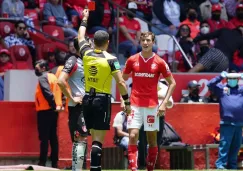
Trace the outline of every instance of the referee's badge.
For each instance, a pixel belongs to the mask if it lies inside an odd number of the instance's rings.
[[[118,61],[117,61],[115,62],[114,63],[115,69],[117,70],[121,69],[120,65]]]

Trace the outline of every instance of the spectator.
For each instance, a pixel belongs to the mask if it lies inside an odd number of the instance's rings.
[[[32,9],[36,10],[37,13],[40,13],[40,10],[38,1],[34,0],[23,0],[24,4],[26,9]]]
[[[77,32],[74,28],[73,30],[73,25],[68,20],[67,16],[63,7],[60,3],[59,0],[51,0],[45,4],[44,7],[43,13],[45,21],[46,20],[48,20],[51,16],[55,17],[56,23],[58,26],[62,27],[63,31],[64,31],[65,37],[75,37],[77,36]]]
[[[4,100],[4,83],[2,78],[0,76],[0,101]]]
[[[185,103],[207,103],[207,99],[205,97],[201,96],[199,96],[199,92],[200,84],[197,84],[199,83],[195,80],[193,80],[189,82],[188,85],[188,89],[189,93],[187,94],[183,94],[183,96],[180,102]]]
[[[24,8],[25,10],[24,3],[20,0],[4,0],[2,3],[2,14],[8,14],[8,17],[11,18],[19,19],[23,19],[24,15]]]
[[[198,41],[217,38],[214,48],[212,48],[203,56],[202,56],[197,65],[188,72],[199,72],[203,70],[209,71],[212,72],[221,72],[229,68],[229,64],[232,60],[233,54],[234,54],[236,50],[240,50],[240,53],[242,57],[243,53],[243,37],[242,39],[243,31],[243,27],[239,27],[237,28],[232,30],[224,28],[211,33],[199,36],[194,39],[194,42],[197,43]],[[228,41],[230,40],[235,40],[233,41]]]
[[[27,46],[31,54],[32,58],[33,65],[35,64],[36,58],[36,51],[34,43],[31,39],[26,27],[26,25],[24,21],[19,21],[15,23],[15,34],[11,34],[3,39],[7,48],[9,48],[16,45],[23,45]]]
[[[152,24],[161,29],[163,31],[161,31],[154,27],[151,28],[153,33],[156,35],[163,34],[176,35],[178,28],[180,24],[180,20],[181,10],[180,5],[174,0],[155,0],[153,6],[153,15]]]
[[[49,49],[48,53],[47,54],[47,58],[49,69],[54,69],[52,68],[56,67],[56,55],[54,49]]]
[[[189,9],[188,7],[187,15],[187,19],[182,22],[181,25],[188,25],[190,27],[191,33],[191,37],[194,38],[195,38],[200,31],[199,29],[200,27],[200,23],[197,19],[198,15],[196,11],[196,8],[192,7],[190,7]]]
[[[114,8],[112,3],[111,3],[107,0],[95,0],[96,4],[96,10],[91,12],[88,21],[88,33],[90,34],[94,34],[96,31],[101,30],[107,31],[110,34],[112,34],[115,18],[114,13]]]
[[[226,9],[227,12],[230,18],[235,16],[236,8],[237,5],[241,2],[243,1],[241,0],[224,0],[225,5]]]
[[[74,42],[73,41],[69,41],[68,46],[68,55],[76,54],[76,50],[74,46]]]
[[[141,16],[139,17],[143,18],[148,21],[151,21],[153,17],[152,15],[152,11],[153,1],[151,0],[139,0],[135,1],[133,0],[129,0],[130,2],[134,2],[136,3],[138,7],[138,11],[136,12],[137,16]]]
[[[188,25],[181,25],[177,34],[176,37],[180,45],[190,61],[190,62],[194,64],[196,61],[194,56],[194,52],[193,44],[191,36],[190,38],[191,31]],[[173,61],[173,39],[171,38],[168,43],[168,62],[172,68],[173,64],[173,62],[177,63],[173,65],[176,65],[176,70],[180,72],[185,72],[189,70],[190,68],[189,64],[187,62],[184,58],[178,47],[176,45],[175,51],[176,49],[175,57],[175,61]]]
[[[0,52],[0,76],[4,76],[4,75],[6,71],[14,68],[12,63],[10,61],[10,52],[6,49],[1,49]]]
[[[212,16],[211,18],[207,20],[210,26],[210,31],[212,32],[217,30],[221,28],[229,28],[229,29],[233,28],[233,25],[225,20],[220,18],[220,17],[222,13],[221,6],[219,4],[216,4],[212,5]]]
[[[205,20],[206,21],[202,21],[200,24],[200,30],[199,35],[202,34],[206,34],[210,32],[210,27],[209,23]]]
[[[209,40],[201,40],[203,41],[199,41],[198,43],[200,50],[198,54],[196,55],[196,59],[199,60],[203,57],[201,56],[203,56],[209,51],[210,47],[210,45]]]
[[[119,48],[121,52],[128,53],[127,57],[137,53],[139,46],[139,41],[141,32],[141,28],[140,23],[136,20],[135,20],[133,15],[129,13],[126,14],[126,15],[119,18],[120,27],[120,31],[119,36],[120,34],[119,41]],[[135,13],[136,13],[137,9],[137,7],[136,3],[132,2],[131,1],[128,5],[128,9]]]
[[[233,17],[230,21],[231,25],[232,23],[234,27],[238,27],[243,25],[243,4],[241,3],[242,4],[238,4],[236,8],[236,16]]]
[[[215,5],[219,5],[221,9],[220,19],[227,21],[228,21],[228,18],[225,6],[225,4],[220,2],[219,0],[207,0],[201,4],[200,7],[201,15],[203,20],[207,20],[211,18],[212,8],[213,10],[212,6]]]

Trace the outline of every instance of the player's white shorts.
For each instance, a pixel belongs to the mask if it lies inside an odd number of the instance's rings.
[[[134,128],[136,128],[140,129],[142,125],[143,123],[144,125],[144,131],[155,131],[155,130],[159,131],[159,116],[157,116],[158,107],[157,106],[152,108],[141,107],[131,106],[132,112],[131,111],[131,115],[128,116],[127,121],[127,129]]]

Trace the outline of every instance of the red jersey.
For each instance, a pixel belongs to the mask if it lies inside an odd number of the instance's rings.
[[[158,100],[157,87],[161,74],[162,74],[164,78],[171,76],[171,73],[169,68],[165,61],[157,55],[153,53],[153,56],[149,58],[145,58],[141,56],[141,52],[130,57],[126,62],[125,68],[123,72],[125,73],[123,74],[130,74],[132,71],[132,83],[133,81],[131,96],[130,100],[132,105],[140,107],[156,107],[158,104]]]
[[[0,72],[6,72],[8,70],[13,69],[13,64],[11,62],[7,62],[7,63],[2,64],[4,63],[0,63]]]
[[[139,22],[137,20],[133,19],[128,19],[128,17],[127,16],[123,16],[119,18],[120,27],[121,26],[126,26],[126,27],[128,31],[128,32],[133,39],[135,39],[136,35],[138,31],[141,31],[141,27]],[[120,30],[119,36],[120,34],[119,42],[122,42],[127,40],[127,39],[121,31]]]
[[[231,19],[230,22],[234,27],[235,28],[239,26],[242,26],[243,25],[243,21],[240,20],[236,17],[235,17]]]

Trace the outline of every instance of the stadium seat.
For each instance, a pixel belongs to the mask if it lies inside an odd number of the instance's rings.
[[[169,35],[163,34],[161,35],[155,36],[156,38],[156,43],[158,47],[158,52],[157,52],[159,56],[163,56],[168,50],[168,42],[171,37]]]
[[[3,37],[5,37],[12,33],[14,33],[14,24],[10,22],[0,22],[0,35]]]
[[[10,50],[11,57],[11,61],[16,69],[33,69],[32,63],[32,59],[31,55],[27,46],[23,45],[18,45],[10,47],[9,52]]]
[[[45,43],[47,44],[42,44],[37,46],[37,57],[38,61],[40,59],[46,59],[47,55],[47,54],[50,50],[51,49],[55,49],[58,47],[54,44],[56,43]]]
[[[64,41],[64,33],[61,27],[52,25],[44,25],[43,28],[43,32],[44,32],[56,38]]]
[[[32,9],[25,9],[24,14],[24,15],[29,17],[32,18],[35,25],[39,25],[39,23],[38,14],[36,10]]]
[[[46,0],[38,0],[39,4],[39,7],[42,11],[44,7],[44,4],[48,1]]]
[[[144,32],[149,31],[148,24],[142,20],[138,18],[133,18],[136,20],[140,23],[141,28],[141,32]]]

